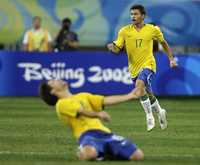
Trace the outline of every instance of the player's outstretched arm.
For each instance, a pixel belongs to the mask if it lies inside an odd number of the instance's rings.
[[[134,99],[136,99],[139,97],[135,94],[135,90],[131,91],[130,93],[122,95],[118,95],[106,96],[104,98],[104,103],[103,103],[105,106],[110,105],[116,104],[127,101]]]
[[[107,112],[103,111],[98,112],[94,111],[90,111],[82,109],[80,109],[79,111],[78,109],[78,114],[81,115],[92,118],[99,118],[101,120],[108,122],[112,119],[111,118],[109,114]]]
[[[161,41],[161,44],[164,50],[167,55],[170,62],[170,67],[174,68],[175,66],[176,68],[177,64],[173,56],[173,54],[166,40],[165,39],[162,43]]]
[[[118,48],[114,43],[111,43],[107,44],[107,46],[108,50],[114,53],[119,53],[120,52],[120,48]]]

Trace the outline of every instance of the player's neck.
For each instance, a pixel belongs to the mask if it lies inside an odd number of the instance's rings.
[[[57,96],[61,99],[63,98],[67,98],[73,95],[72,94],[70,91],[63,91],[58,93],[57,92]]]
[[[141,28],[145,25],[144,22],[140,22],[142,23],[134,24],[134,26],[135,28],[141,30],[139,29],[143,29]]]

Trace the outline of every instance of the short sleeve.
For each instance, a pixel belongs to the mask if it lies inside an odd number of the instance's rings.
[[[159,41],[159,42],[163,42],[164,41],[164,37],[163,34],[158,26],[154,26],[153,37],[153,39]]]
[[[104,96],[100,95],[98,95],[88,94],[88,98],[89,102],[92,107],[93,110],[96,111],[101,111],[103,108],[103,104]]]
[[[78,113],[78,112],[81,108],[81,104],[77,101],[72,99],[61,99],[61,101],[60,99],[56,105],[56,109],[58,113],[59,112],[62,116],[62,114],[65,115],[72,117],[76,117]]]
[[[117,48],[118,47],[120,49],[122,49],[124,46],[125,39],[123,38],[125,38],[124,35],[124,31],[122,28],[118,33],[117,39],[114,41],[113,42]]]
[[[23,41],[24,46],[26,44],[28,44],[28,31],[27,31],[24,36]]]
[[[48,33],[48,42],[52,42],[52,38],[49,32]]]

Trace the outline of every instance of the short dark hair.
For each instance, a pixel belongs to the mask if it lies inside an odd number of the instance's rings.
[[[54,106],[57,102],[58,101],[58,97],[54,95],[51,94],[51,92],[52,88],[46,83],[48,82],[42,82],[39,87],[39,95],[42,100],[49,105],[50,105]]]
[[[62,20],[63,25],[64,23],[68,23],[71,24],[71,19],[67,17]]]
[[[33,19],[33,21],[37,19],[41,21],[41,17],[39,16],[34,16]]]
[[[137,5],[133,5],[130,9],[131,10],[137,9],[141,12],[139,13],[146,15],[146,12],[144,6],[139,4],[135,4]]]

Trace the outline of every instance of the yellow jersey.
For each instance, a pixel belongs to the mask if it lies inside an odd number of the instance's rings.
[[[32,30],[28,31],[28,51],[37,51],[44,52],[48,51],[48,43],[49,45],[48,36],[49,38],[48,34],[48,31],[46,30],[41,29],[35,32]]]
[[[119,48],[120,49],[125,48],[128,56],[129,70],[131,74],[132,77],[135,78],[143,68],[147,68],[155,72],[156,72],[156,64],[155,59],[153,55],[153,40],[158,40],[156,41],[163,42],[164,38],[162,33],[159,27],[149,24],[145,24],[140,31],[136,30],[133,24],[131,24],[121,28],[118,34],[118,35],[117,39],[113,42],[115,46]]]
[[[91,118],[81,115],[78,114],[78,110],[82,108],[85,110],[90,111],[101,111],[103,107],[103,102],[104,96],[98,95],[93,95],[89,93],[80,93],[67,98],[59,99],[56,105],[56,111],[59,119],[65,123],[63,124],[69,125],[71,128],[74,135],[77,139],[79,138],[81,134],[89,130],[102,130],[102,131],[110,133],[112,131],[111,130],[104,126],[101,121],[97,118]]]

